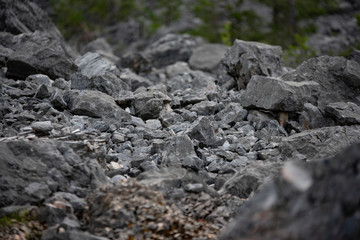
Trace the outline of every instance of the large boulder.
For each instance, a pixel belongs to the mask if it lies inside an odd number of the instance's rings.
[[[297,82],[310,81],[316,81],[319,85],[319,91],[317,105],[323,111],[327,104],[335,102],[353,102],[359,105],[360,101],[358,97],[360,94],[359,81],[360,83],[360,73],[358,70],[360,66],[357,62],[340,57],[320,56],[322,57],[313,58],[306,61],[296,68],[296,70],[283,75],[282,79],[286,81],[293,81]]]
[[[0,142],[0,173],[1,177],[0,184],[1,189],[0,194],[0,207],[11,205],[36,204],[41,202],[51,196],[54,192],[61,191],[75,194],[83,198],[91,190],[107,182],[106,176],[98,163],[95,159],[91,160],[81,159],[72,149],[70,145],[54,141],[35,140],[33,141],[17,140]]]
[[[350,102],[344,103],[346,102],[335,102],[337,103],[332,103],[328,104],[325,108],[326,114],[335,119],[336,123],[340,125],[347,125],[360,124],[360,106],[354,103]]]
[[[7,68],[6,76],[10,78],[24,79],[31,75],[40,73],[48,76],[53,79],[60,78],[69,79],[71,75],[78,70],[77,66],[73,62],[73,61],[66,56],[65,52],[57,39],[45,32],[34,31],[36,32],[16,35],[7,34],[8,41],[1,41],[0,45],[6,50],[5,54],[1,50],[1,55],[6,58],[5,65]]]
[[[310,161],[317,160],[324,158],[333,156],[340,151],[352,144],[356,143],[360,141],[360,125],[355,125],[353,126],[342,126],[326,127],[313,130],[309,130],[299,133],[283,138],[279,148],[282,156],[284,160],[291,159],[298,159]]]
[[[237,82],[239,89],[245,88],[248,83],[253,75],[257,75],[274,77],[278,77],[283,74],[282,51],[281,47],[277,46],[273,46],[261,43],[255,42],[248,42],[240,40],[235,40],[233,46],[227,50],[223,63],[225,67],[228,74],[234,78]]]
[[[282,170],[282,175],[265,186],[249,201],[243,205],[236,220],[229,225],[220,238],[225,240],[256,239],[349,239],[358,239],[360,235],[360,225],[358,219],[360,195],[358,188],[360,181],[359,169],[360,157],[360,145],[358,144],[333,157],[311,163],[306,165],[292,162],[287,163]]]
[[[260,76],[253,76],[250,81],[245,92],[241,97],[241,103],[243,107],[254,107],[268,110],[285,111],[291,112],[292,111],[302,111],[304,103],[309,102],[315,103],[318,92],[319,84],[313,81],[294,82],[286,81],[276,78]]]

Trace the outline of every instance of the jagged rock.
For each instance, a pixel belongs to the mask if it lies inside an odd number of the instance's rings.
[[[353,69],[355,64],[359,65],[353,61],[351,63],[343,57],[320,56],[322,57],[312,58],[306,61],[297,67],[295,71],[290,72],[282,76],[282,80],[299,82],[308,81],[316,81],[319,85],[319,90],[317,98],[317,104],[315,104],[319,109],[323,111],[327,104],[335,102],[345,102],[350,101],[356,104],[360,104],[358,97],[360,93],[360,89],[355,87],[358,81],[359,76],[356,70]]]
[[[337,153],[350,145],[355,143],[360,140],[360,126],[335,126],[333,127],[329,127],[321,128],[313,130],[309,130],[299,133],[293,135],[282,139],[279,147],[281,154],[284,159],[298,159],[310,161],[319,160],[325,158],[334,156]]]
[[[285,166],[282,171],[282,175],[266,185],[239,211],[237,219],[227,227],[220,238],[225,240],[252,239],[319,239],[323,238],[330,239],[356,239],[360,236],[359,223],[355,219],[360,207],[356,204],[360,199],[360,194],[357,188],[359,184],[359,172],[353,170],[359,167],[360,146],[357,144],[332,158],[316,161],[306,165],[293,164]]]
[[[119,59],[118,57],[114,55],[113,51],[110,45],[105,38],[101,37],[100,37],[88,43],[81,49],[81,53],[84,54],[88,53],[86,52],[98,53],[104,58],[114,63],[118,61]]]
[[[214,115],[217,111],[219,106],[217,105],[219,104],[213,101],[202,101],[202,102],[194,104],[190,110],[195,112],[200,116],[205,116]]]
[[[51,94],[50,90],[45,84],[41,84],[37,89],[35,94],[34,97],[37,98],[41,99],[48,98],[52,95]]]
[[[79,57],[75,60],[75,64],[80,68],[82,74],[87,77],[90,78],[103,75],[107,72],[116,72],[117,70],[116,66],[114,64],[107,60],[101,57],[99,53],[91,53],[89,52],[84,55]]]
[[[15,140],[13,141],[0,142],[1,156],[0,155],[1,173],[2,176],[0,184],[3,190],[0,194],[0,207],[7,206],[13,204],[37,204],[49,197],[51,193],[58,191],[71,192],[82,198],[90,190],[108,181],[105,176],[96,160],[82,161],[75,153],[67,150],[72,148],[68,145],[49,140],[34,140],[30,142],[22,140]],[[77,159],[79,162],[72,162]]]
[[[284,81],[280,79],[260,76],[253,76],[250,81],[245,92],[241,97],[241,104],[245,107],[254,107],[269,110],[292,112],[290,111],[301,111],[303,108],[303,104],[307,102],[315,102],[319,88],[319,84],[313,81],[294,82],[288,81]]]
[[[273,162],[267,162],[257,161],[251,163],[247,166],[242,169],[227,181],[225,182],[223,186],[219,191],[220,194],[230,193],[231,194],[237,196],[241,198],[248,198],[251,193],[256,191],[260,185],[265,183],[278,174],[281,167],[283,163]]]
[[[332,103],[326,106],[325,108],[326,114],[330,116],[335,119],[336,123],[340,125],[347,125],[360,124],[360,106],[357,105],[351,102],[346,102],[348,103],[342,102],[338,102],[336,103]]]
[[[57,39],[55,39],[46,32],[34,31],[36,32],[17,35],[8,34],[9,42],[10,42],[7,46],[5,41],[0,44],[13,51],[7,58],[6,66],[7,68],[6,76],[20,79],[24,79],[31,75],[40,73],[48,76],[53,79],[61,77],[69,79],[70,75],[77,71],[76,65],[66,55],[63,49],[60,45]]]
[[[219,72],[221,65],[221,60],[223,59],[226,52],[228,48],[226,45],[216,44],[204,44],[194,49],[194,50],[189,60],[189,64],[193,69],[216,73]]]
[[[144,53],[145,57],[149,59],[151,63],[154,67],[159,68],[169,65],[179,61],[183,61],[187,62],[192,54],[193,48],[199,44],[196,39],[188,35],[182,35],[168,34],[158,40],[145,49]]]
[[[113,98],[104,93],[98,91],[84,90],[80,91],[76,90],[65,91],[64,98],[68,105],[68,107],[73,114],[82,115],[98,118],[105,117],[116,117],[117,121],[126,120],[130,120],[130,114],[120,108],[115,102]]]
[[[262,76],[277,77],[281,76],[283,72],[282,53],[281,47],[277,46],[273,46],[261,43],[255,42],[248,42],[240,40],[235,40],[233,46],[227,50],[223,63],[225,67],[228,74],[234,78],[237,82],[239,89],[244,89],[251,80],[252,76],[258,75]]]
[[[250,110],[248,115],[247,118],[247,119],[252,127],[253,126],[256,130],[260,130],[267,125],[270,121],[274,120],[274,119],[271,115],[260,111],[254,110]]]
[[[73,89],[82,90],[86,89],[91,90],[97,90],[103,92],[116,99],[120,97],[120,92],[123,90],[129,90],[129,86],[118,77],[114,74],[110,72],[105,72],[104,74],[95,76],[91,78],[86,77],[85,75],[79,74],[73,74],[71,78],[71,88]]]

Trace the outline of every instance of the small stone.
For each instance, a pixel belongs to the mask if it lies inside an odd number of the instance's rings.
[[[50,97],[51,95],[49,88],[44,84],[41,84],[38,88],[36,92],[34,97],[37,98],[42,99]]]
[[[188,184],[184,186],[184,190],[187,192],[196,193],[201,193],[199,192],[203,191],[204,187],[202,183],[196,183],[194,184]]]
[[[52,121],[44,121],[40,122],[33,122],[31,125],[32,129],[37,133],[42,134],[49,134],[50,131],[53,130],[53,126],[51,122]]]

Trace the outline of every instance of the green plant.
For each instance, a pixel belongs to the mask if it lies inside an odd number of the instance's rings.
[[[221,40],[224,45],[226,45],[231,46],[232,44],[232,38],[231,33],[232,23],[231,21],[227,21],[224,26],[224,29],[221,35]]]

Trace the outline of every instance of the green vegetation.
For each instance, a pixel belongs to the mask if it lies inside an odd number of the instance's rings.
[[[4,216],[0,218],[0,227],[6,227],[11,225],[15,223],[25,223],[33,219],[29,214],[30,213],[26,210],[22,211],[19,211],[19,212],[8,215],[4,215]]]

